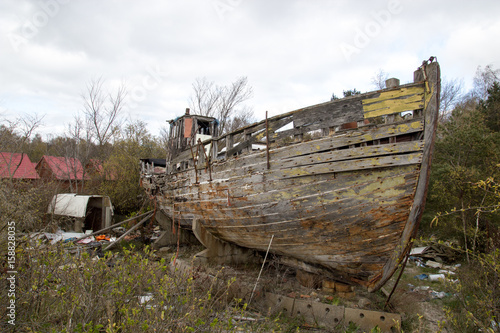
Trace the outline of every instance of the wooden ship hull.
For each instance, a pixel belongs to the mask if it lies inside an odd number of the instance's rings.
[[[143,186],[174,226],[193,230],[203,244],[210,247],[208,236],[235,247],[273,253],[283,258],[285,263],[329,279],[362,285],[373,291],[379,289],[392,275],[409,251],[424,208],[439,106],[440,70],[436,62],[422,65],[414,74],[414,83],[366,93],[305,108],[270,118],[222,136],[217,136],[215,122],[207,117],[186,115],[171,122],[171,144],[165,170],[159,172],[144,163],[141,176]],[[201,141],[195,136],[202,133],[210,133],[213,137]]]

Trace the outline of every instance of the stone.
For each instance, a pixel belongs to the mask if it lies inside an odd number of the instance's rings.
[[[358,307],[361,308],[365,308],[371,305],[371,301],[369,299],[365,298],[360,298],[358,301]]]
[[[157,255],[163,258],[171,259],[169,258],[174,255],[170,248],[166,247],[161,247],[161,248],[157,250]]]

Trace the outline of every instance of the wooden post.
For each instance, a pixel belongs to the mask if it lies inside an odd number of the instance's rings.
[[[270,165],[269,148],[269,135],[268,118],[268,111],[266,111],[266,118],[265,122],[266,128],[266,147],[267,165],[267,169],[270,169]]]
[[[245,141],[249,141],[250,140],[252,135],[250,134],[252,133],[248,133],[247,130],[245,130],[244,135],[244,139]],[[246,149],[247,152],[251,152],[252,150],[252,144],[249,144],[247,148]]]
[[[229,150],[233,148],[233,134],[232,136],[231,134],[226,136],[226,158],[229,158],[228,154]]]

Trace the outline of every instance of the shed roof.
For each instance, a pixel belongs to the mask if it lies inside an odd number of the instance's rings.
[[[38,179],[40,178],[27,154],[22,153],[18,153],[2,152],[0,155],[0,178],[10,178],[12,174],[14,179]]]
[[[88,203],[91,198],[100,198],[105,197],[100,195],[81,195],[69,193],[64,193],[62,194],[58,194],[54,196],[50,204],[48,209],[48,213],[52,213],[56,215],[61,215],[75,217],[85,217],[86,215]]]

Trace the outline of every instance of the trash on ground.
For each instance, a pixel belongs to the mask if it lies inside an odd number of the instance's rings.
[[[450,297],[452,295],[449,293],[441,291],[437,291],[430,288],[430,286],[418,286],[416,287],[411,284],[408,284],[408,288],[410,292],[412,292],[427,295],[429,296],[429,299],[442,299],[446,297]]]
[[[443,274],[430,274],[428,277],[430,281],[446,280],[445,279],[445,275]]]
[[[448,275],[454,275],[457,274],[453,271],[448,270],[444,269],[440,269],[438,272],[438,273]]]
[[[448,242],[442,243],[435,242],[428,246],[426,246],[413,248],[410,253],[411,256],[424,258],[429,259],[440,262],[452,262],[458,259],[460,255],[459,251],[454,248],[452,244]]]
[[[441,268],[443,265],[440,263],[430,260],[429,260],[424,264],[428,267],[437,268]]]

